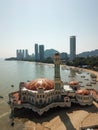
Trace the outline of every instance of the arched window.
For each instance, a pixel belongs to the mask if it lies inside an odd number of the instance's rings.
[[[57,100],[59,100],[59,96],[57,94]]]
[[[24,95],[23,100],[24,101],[26,101],[26,97]]]
[[[53,102],[53,97],[51,97],[51,101]]]
[[[39,102],[40,106],[42,103],[42,99],[40,99]]]
[[[29,97],[28,101],[31,102],[31,98]]]
[[[34,101],[32,97],[32,104],[34,104]]]
[[[48,98],[48,103],[50,103],[50,98]]]

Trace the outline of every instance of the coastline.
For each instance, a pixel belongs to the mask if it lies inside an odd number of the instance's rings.
[[[98,72],[94,71],[95,70],[84,69],[83,70],[92,74],[96,75],[96,80],[98,83]]]
[[[67,67],[75,69],[75,68],[80,69],[82,69],[82,71],[85,71],[92,74],[96,75],[97,78],[96,79],[97,83],[98,81],[98,72],[97,72],[93,70],[82,68],[72,66],[62,65],[60,66],[67,66]],[[35,63],[42,64],[46,64],[53,67],[55,65],[52,63],[47,63],[37,62]],[[29,62],[27,61],[23,60],[25,61],[23,62]],[[35,62],[34,60],[33,62]],[[31,62],[31,61],[30,60],[30,62]]]
[[[96,76],[96,80],[98,83],[98,72],[94,71],[94,70],[82,68],[71,66],[66,66],[69,67],[71,70],[71,68],[84,71],[85,72],[87,72]]]

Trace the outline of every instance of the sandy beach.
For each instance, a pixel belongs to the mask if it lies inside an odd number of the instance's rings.
[[[35,113],[30,110],[25,111],[24,109],[15,112],[17,116],[15,118],[15,123],[13,127],[10,125],[10,121],[9,117],[10,113],[10,109],[8,105],[4,100],[5,99],[0,99],[0,129],[3,130],[79,130],[80,127],[88,126],[90,125],[94,125],[98,124],[98,103],[94,102],[93,101],[93,105],[89,106],[85,106],[81,107],[80,105],[72,104],[72,107],[70,108],[57,108],[49,110],[48,112],[41,116],[39,116]],[[82,70],[87,72],[95,74],[97,77],[97,81],[98,79],[98,73],[94,71],[85,69]]]
[[[98,72],[92,70],[84,69],[83,70],[88,72],[97,76],[96,80],[98,81]]]
[[[26,110],[21,110],[15,119],[15,124],[13,128],[10,124],[9,113],[9,107],[8,110],[8,114],[6,111],[5,116],[3,113],[2,116],[0,118],[0,126],[2,129],[3,130],[79,130],[80,127],[88,126],[94,124],[98,124],[98,104],[94,102],[95,103],[91,106],[88,106],[82,107],[78,105],[79,106],[72,105],[72,107],[70,108],[62,108],[52,109],[46,113],[42,116],[38,116],[35,112],[34,114],[31,110],[24,111]],[[4,109],[3,112],[5,111]],[[1,112],[1,108],[0,110]],[[17,112],[16,113],[17,115]]]

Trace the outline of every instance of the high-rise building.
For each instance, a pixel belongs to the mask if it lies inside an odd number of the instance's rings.
[[[28,50],[26,48],[25,53],[25,58],[28,58]]]
[[[70,36],[70,61],[73,61],[75,59],[76,55],[76,36]]]
[[[25,57],[25,50],[23,48],[22,53],[23,60]]]
[[[21,50],[22,49],[18,50],[20,49],[16,50],[16,56],[18,60],[22,60],[28,58],[28,50],[27,49],[23,50],[25,49]]]
[[[35,44],[35,61],[38,61],[39,57],[38,52],[38,44]]]
[[[16,57],[18,60],[19,56],[19,50],[16,50]]]
[[[18,60],[22,60],[23,58],[23,52],[20,48],[20,50],[16,50],[16,55]]]
[[[39,60],[42,61],[44,60],[44,45],[39,45]]]

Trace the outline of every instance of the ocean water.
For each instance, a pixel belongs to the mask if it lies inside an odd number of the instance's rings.
[[[0,60],[0,95],[2,96],[6,96],[7,99],[8,93],[9,93],[13,91],[15,91],[19,89],[19,84],[21,81],[26,82],[29,80],[30,81],[37,78],[47,78],[53,80],[54,80],[54,65],[52,64],[47,64],[32,62],[16,61],[10,61]],[[66,66],[64,67],[61,66],[60,71],[61,69],[61,80],[64,82],[68,82],[72,80],[74,80],[78,81],[83,80],[81,77],[81,75],[87,76],[85,77],[90,80],[90,74],[88,74],[85,72],[83,72],[80,74],[71,69],[70,69],[67,67]],[[87,80],[85,80],[83,81],[84,85],[88,82],[90,82]],[[11,85],[14,85],[14,87],[11,87]]]

